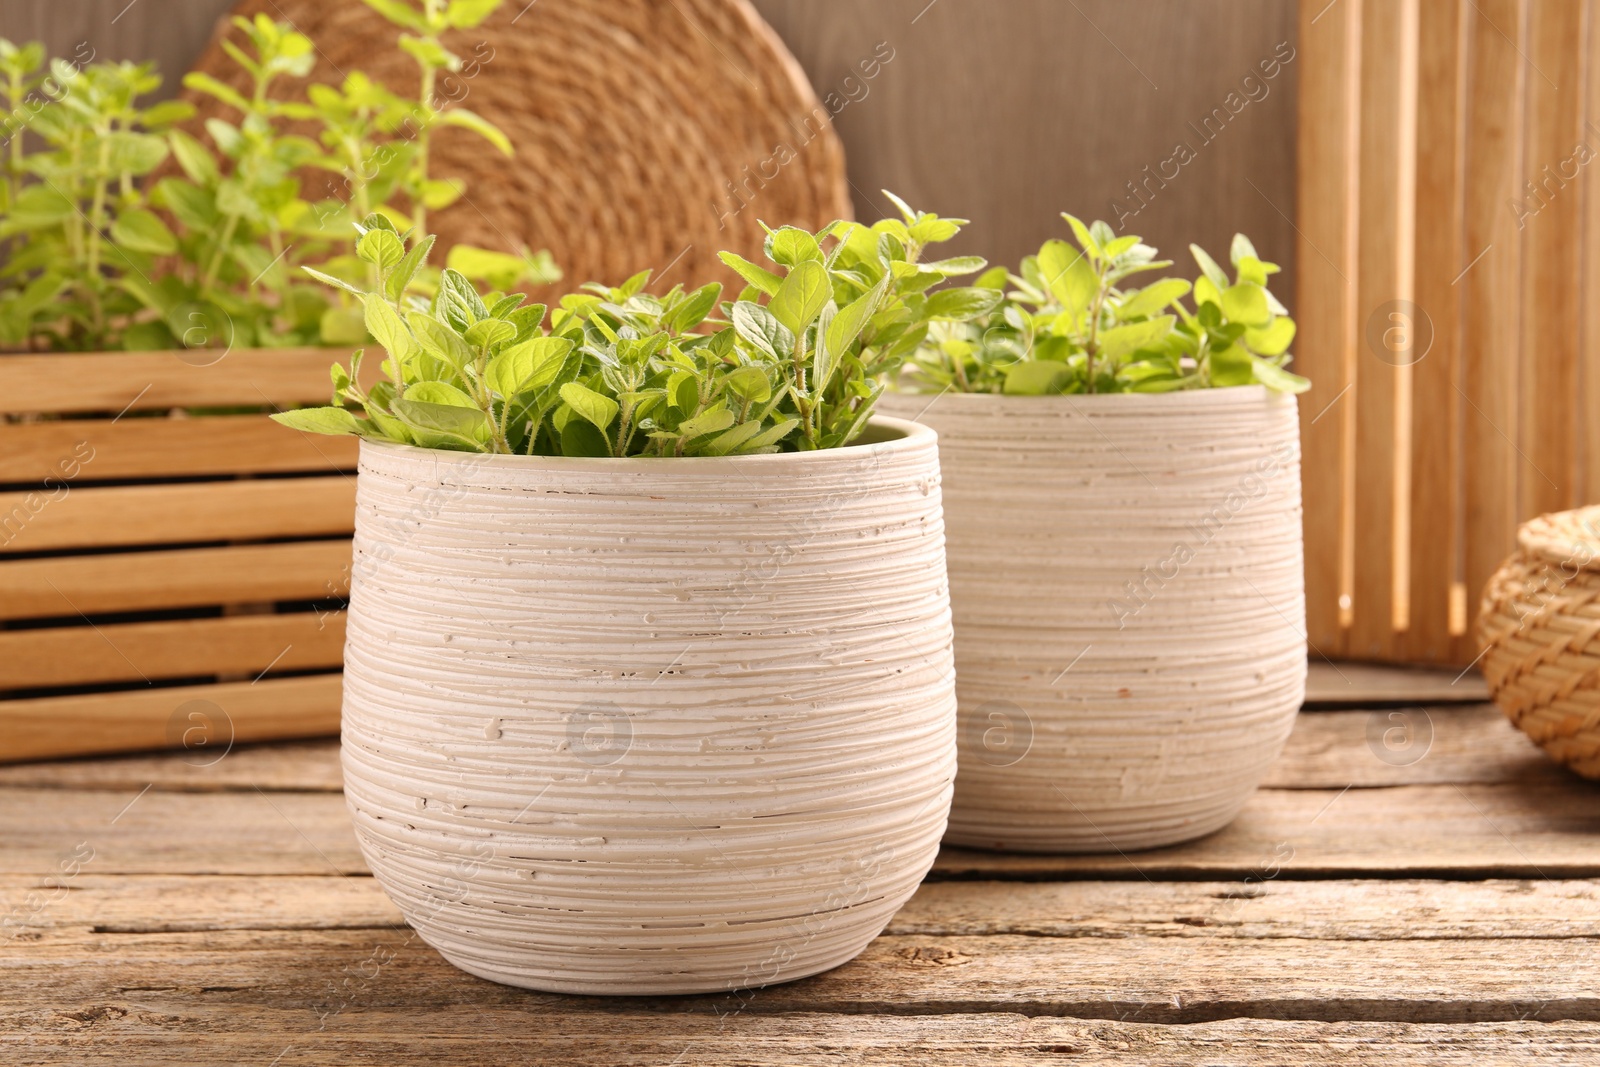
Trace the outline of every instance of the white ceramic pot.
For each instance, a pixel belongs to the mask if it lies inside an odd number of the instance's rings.
[[[1254,386],[1156,395],[1033,397],[958,394],[886,396],[884,410],[932,425],[940,434],[960,709],[960,768],[947,841],[965,845],[1026,851],[1089,852],[1155,847],[1201,836],[1232,821],[1279,752],[1303,698],[1306,666],[1298,428],[1295,401]]]
[[[830,451],[717,459],[579,459],[469,455],[362,442],[344,690],[343,767],[357,838],[375,876],[419,934],[457,967],[494,981],[558,992],[649,994],[721,990],[795,979],[845,963],[879,933],[929,869],[945,826],[955,771],[955,694],[935,435],[922,426],[881,420],[864,443]]]

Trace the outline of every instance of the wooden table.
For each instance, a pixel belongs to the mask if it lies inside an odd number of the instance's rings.
[[[909,1064],[1384,1064],[1600,1063],[1600,789],[1552,766],[1488,705],[1453,703],[1462,687],[1350,668],[1320,674],[1313,694],[1323,706],[1355,700],[1366,707],[1306,712],[1267,785],[1232,827],[1192,845],[1130,855],[1038,857],[946,850],[921,891],[859,959],[828,974],[780,987],[715,996],[610,1000],[538,994],[491,984],[453,969],[416,938],[366,873],[348,825],[332,741],[239,748],[209,767],[169,755],[0,767],[0,963],[0,1062],[7,1064],[556,1064],[904,1063]]]

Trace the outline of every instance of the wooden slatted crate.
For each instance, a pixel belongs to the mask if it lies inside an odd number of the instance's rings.
[[[337,733],[344,618],[339,606],[347,590],[357,450],[355,440],[299,435],[269,421],[262,411],[327,400],[333,349],[237,350],[203,366],[197,352],[0,355],[0,762],[179,745],[203,755],[241,741]]]
[[[1308,637],[1315,651],[1328,657],[1464,666],[1478,656],[1470,627],[1484,583],[1513,547],[1520,520],[1600,499],[1600,122],[1600,0],[1303,0],[1300,7],[1299,221],[1296,367],[1317,384],[1301,406],[1305,454]]]

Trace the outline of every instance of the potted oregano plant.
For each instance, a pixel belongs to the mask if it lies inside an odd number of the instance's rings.
[[[1014,274],[998,267],[977,280],[1004,298],[979,319],[935,325],[884,408],[937,429],[943,466],[961,723],[960,773],[947,841],[970,846],[1052,852],[1124,850],[1174,843],[1213,831],[1231,821],[1275,758],[1303,699],[1305,656],[1298,429],[1294,395],[1309,384],[1285,369],[1295,324],[1267,287],[1275,268],[1240,235],[1231,248],[1232,275],[1193,245],[1199,278],[1145,278],[1172,265],[1138,238],[1066,216],[1076,244],[1051,239]]]
[[[920,345],[931,327],[986,313],[1000,294],[974,288],[929,289],[982,266],[981,259],[929,260],[924,250],[953,235],[962,221],[929,216],[769,231],[766,266],[723,255],[750,284],[730,300],[713,284],[650,295],[647,272],[614,287],[590,285],[549,308],[478,288],[447,268],[430,300],[409,291],[431,239],[398,232],[382,215],[366,220],[357,253],[377,274],[377,288],[349,287],[386,354],[333,367],[333,403],[274,416],[297,430],[361,436],[345,682],[342,761],[357,837],[376,876],[421,935],[458,967],[495,981],[561,992],[649,994],[718,990],[787,980],[827,969],[856,955],[913,892],[938,850],[954,776],[955,708],[937,457],[931,430],[873,414],[884,375]]]
[[[303,99],[278,99],[280,79],[308,76],[317,60],[314,43],[287,23],[260,16],[232,19],[238,39],[223,42],[250,87],[244,92],[202,73],[185,76],[186,89],[220,100],[230,115],[206,120],[203,139],[184,130],[196,111],[187,101],[142,102],[162,84],[152,65],[47,58],[42,45],[0,41],[0,95],[7,106],[0,174],[0,233],[8,257],[0,272],[0,350],[216,350],[362,343],[366,338],[360,308],[305,278],[297,268],[307,263],[358,281],[365,267],[355,258],[356,222],[374,211],[421,226],[428,210],[446,207],[463,193],[461,180],[429,174],[428,138],[440,127],[464,128],[509,155],[513,149],[503,133],[482,115],[435,100],[435,75],[462,64],[438,39],[446,29],[480,23],[499,3],[469,0],[429,3],[425,13],[399,1],[375,6],[407,31],[400,43],[422,69],[420,97],[405,100],[356,70],[337,88],[312,82]],[[514,255],[464,247],[449,251],[449,262],[473,276],[533,285],[560,278],[547,253]],[[425,289],[435,272],[415,279]]]

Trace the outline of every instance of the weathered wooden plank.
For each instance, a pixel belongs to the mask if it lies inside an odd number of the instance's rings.
[[[1580,277],[1580,342],[1578,350],[1580,388],[1576,398],[1580,406],[1578,450],[1579,468],[1575,491],[1582,502],[1600,500],[1600,417],[1595,416],[1600,410],[1600,168],[1594,167],[1592,157],[1580,176],[1573,191],[1578,193],[1582,202],[1581,234],[1583,267]],[[1586,76],[1584,111],[1586,135],[1583,141],[1592,154],[1600,150],[1600,138],[1593,133],[1593,124],[1600,123],[1600,4],[1586,0],[1586,33],[1581,45]]]
[[[924,884],[894,919],[886,932],[899,935],[970,936],[1002,934],[1065,938],[1285,938],[1333,941],[1377,941],[1494,938],[1571,938],[1600,936],[1600,886],[1588,880],[1533,880],[1461,882],[1423,880],[1305,881],[1279,879],[1253,882],[1069,882],[1063,883],[951,882]],[[97,922],[87,910],[80,921]],[[321,900],[320,887],[309,900]],[[153,925],[164,921],[152,914]]]
[[[1523,519],[1587,502],[1575,492],[1580,324],[1579,295],[1582,205],[1578,189],[1568,187],[1582,164],[1575,155],[1585,136],[1583,124],[1583,3],[1532,3],[1527,30],[1526,60],[1534,73],[1527,79],[1523,194],[1507,204],[1521,232],[1524,260],[1521,295],[1522,341],[1518,366],[1518,516]]]
[[[1279,871],[1291,878],[1411,875],[1458,878],[1598,877],[1600,871],[1600,788],[1570,775],[1565,782],[1501,786],[1421,785],[1385,789],[1265,790],[1253,797],[1233,825],[1190,844],[1129,854],[1061,856],[988,853],[945,847],[934,864],[935,878],[1125,877],[1159,879],[1264,877],[1264,872]]]
[[[156,608],[172,608],[289,600],[308,600],[342,596],[346,592],[351,551],[350,540],[323,541],[15,560],[0,562],[0,619],[61,617]]]
[[[111,751],[184,747],[182,758],[201,763],[222,760],[230,742],[325,736],[338,732],[342,677],[336,673],[240,682],[168,687],[106,693],[0,701],[0,762],[61,757]]]
[[[0,356],[0,413],[68,412],[106,412],[183,407],[287,406],[328,401],[330,363],[347,360],[348,351],[340,348],[295,348],[291,349],[237,349],[220,356],[210,351],[79,353]]]
[[[1521,342],[1520,296],[1524,262],[1516,215],[1507,208],[1521,196],[1525,164],[1524,109],[1528,79],[1538,77],[1526,62],[1528,0],[1475,0],[1468,15],[1470,35],[1466,169],[1473,177],[1466,190],[1464,257],[1452,281],[1462,289],[1463,470],[1471,472],[1464,485],[1465,584],[1470,598],[1475,598],[1515,543],[1518,464],[1516,452],[1519,350]]]
[[[1422,875],[1458,878],[1600,877],[1600,787],[1572,777],[1561,782],[1508,785],[1418,785],[1386,789],[1266,790],[1256,794],[1233,825],[1196,843],[1125,855],[1056,856],[994,853],[945,848],[934,866],[936,878],[1167,878],[1203,880],[1256,877],[1275,869],[1292,878]],[[95,873],[318,874],[333,869],[349,874],[365,870],[355,846],[342,796],[331,793],[282,793],[278,809],[257,792],[220,792],[200,800],[181,793],[149,791],[113,826],[108,822],[136,792],[0,788],[0,833],[6,869],[18,873],[50,873],[73,843],[87,840],[97,848]]]
[[[325,537],[353,531],[355,483],[350,475],[323,477],[71,489],[37,510],[15,534],[0,544],[0,553],[209,542]],[[0,493],[0,516],[21,514],[40,493]]]
[[[308,613],[249,615],[200,620],[107,624],[88,631],[79,626],[0,631],[0,690],[205,676],[215,674],[247,672],[254,675],[269,668],[280,673],[341,666],[345,621],[344,612]]]
[[[1321,712],[1300,714],[1288,743],[1262,784],[1269,789],[1341,789],[1347,786],[1362,788],[1424,784],[1542,784],[1560,788],[1574,781],[1571,774],[1548,758],[1492,705],[1434,708],[1383,708],[1362,712]]]
[[[74,419],[0,425],[0,483],[40,484],[47,477],[61,478],[75,458],[79,463],[76,479],[93,480],[255,473],[348,471],[357,466],[358,442],[353,438],[295,433],[259,414],[205,417],[128,417],[120,419]]]
[[[1278,938],[1373,941],[1505,938],[1600,938],[1600,885],[1586,880],[1504,880],[1449,882],[1425,880],[1309,881],[1279,879],[1254,882],[1089,881],[1048,883],[946,882],[924,884],[885,931],[894,935],[939,936],[1020,935],[1059,938]],[[265,929],[363,929],[405,926],[401,915],[372,878],[327,876],[130,875],[110,876],[81,873],[77,877],[0,875],[0,937],[25,933],[32,942],[59,932],[143,933]]]
[[[585,1067],[625,1063],[747,1067],[751,1065],[916,1064],[920,1067],[1030,1067],[1061,1061],[1132,1067],[1304,1067],[1311,1063],[1361,1063],[1397,1067],[1462,1067],[1591,1062],[1600,1052],[1600,1024],[1526,1021],[1463,1024],[1347,1023],[1235,1019],[1179,1027],[1133,1021],[1030,1017],[1013,1012],[897,1016],[812,1012],[784,1015],[728,1007],[721,1012],[688,1009],[674,1002],[652,1012],[575,998],[563,1003],[559,1016],[543,1016],[517,1005],[445,1010],[349,1010],[325,1019],[304,1010],[221,1010],[169,1003],[152,1010],[142,993],[135,998],[109,998],[29,1012],[0,1012],[0,1046],[15,1065],[176,1063],[199,1055],[215,1062],[301,1067],[382,1063],[504,1067],[506,1063],[557,1064]]]
[[[1355,502],[1355,552],[1349,654],[1360,658],[1393,659],[1397,634],[1408,626],[1412,372],[1407,351],[1391,346],[1396,314],[1402,314],[1414,297],[1418,0],[1392,0],[1361,6],[1361,63],[1358,202],[1360,226],[1355,305],[1368,350],[1361,353],[1354,396],[1356,425],[1354,459],[1359,489]]]
[[[336,792],[343,788],[337,739],[237,743],[225,760],[197,762],[178,752],[157,752],[0,765],[0,786],[21,786],[50,789],[124,790],[136,791],[150,785],[154,790],[206,792],[233,790]]]
[[[1326,6],[1318,0],[1300,0],[1300,79],[1297,172],[1298,204],[1296,369],[1315,383],[1300,406],[1304,470],[1307,624],[1309,643],[1323,655],[1342,656],[1348,653],[1348,594],[1353,563],[1354,399],[1358,334],[1355,320],[1357,131],[1361,4]]]
[[[1443,703],[1480,703],[1489,700],[1486,684],[1477,669],[1467,671],[1401,667],[1349,662],[1331,663],[1314,661],[1309,664],[1306,695],[1306,704],[1320,706],[1371,706],[1375,704],[1398,703],[1415,705]]]
[[[1466,1022],[1518,1020],[1529,1017],[1593,1021],[1600,1017],[1600,943],[1590,938],[1387,941],[1380,953],[1367,941],[1308,941],[1298,938],[1077,938],[1067,950],[1057,938],[994,934],[985,936],[883,935],[852,962],[814,978],[744,994],[678,998],[672,1002],[685,1011],[926,1013],[1003,1011],[1088,1018],[1191,1023],[1238,1017],[1348,1021]],[[270,929],[136,934],[58,930],[33,941],[8,961],[9,1009],[44,1009],[106,997],[107,990],[134,991],[141,1009],[157,1011],[201,1001],[209,1007],[300,1009],[311,1013],[406,1008],[425,1002],[431,1010],[518,1005],[532,1011],[566,1010],[573,999],[492,985],[455,970],[409,930],[277,930]],[[617,1009],[647,1002],[631,1000],[601,1002]]]
[[[1401,638],[1399,658],[1414,662],[1445,663],[1470,661],[1472,652],[1464,654],[1467,604],[1458,578],[1461,544],[1460,475],[1459,313],[1460,287],[1451,284],[1458,263],[1463,262],[1462,231],[1466,175],[1462,167],[1466,120],[1466,3],[1462,0],[1423,0],[1420,5],[1415,224],[1416,277],[1409,335],[1412,387],[1409,575],[1409,627]]]

